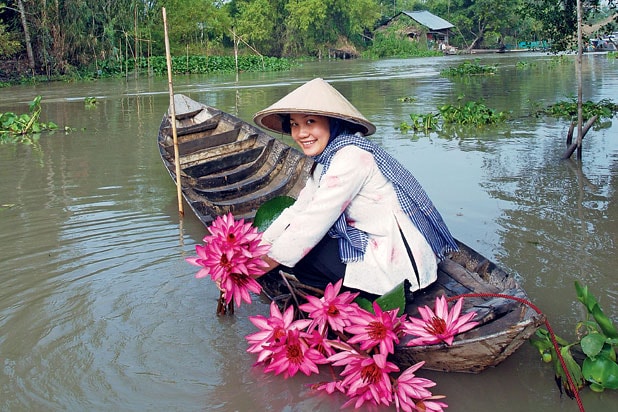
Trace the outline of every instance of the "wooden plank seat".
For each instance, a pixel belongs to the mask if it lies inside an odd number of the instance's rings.
[[[303,176],[303,171],[305,159],[295,162],[293,166],[287,165],[279,171],[271,181],[270,185],[262,187],[251,193],[244,193],[240,196],[233,198],[224,199],[213,203],[213,205],[224,210],[231,210],[234,214],[237,212],[244,212],[252,210],[254,215],[258,207],[262,205],[265,201],[272,199],[274,197],[288,193],[291,187],[298,183],[298,179]],[[287,156],[292,155],[288,152]]]
[[[274,145],[274,141],[269,141],[266,146],[257,145],[250,149],[221,158],[221,163],[216,160],[195,166],[199,170],[192,170],[191,174],[199,177],[195,184],[196,188],[209,189],[236,183],[248,179],[252,176],[266,173],[263,170],[266,163],[272,164],[280,161],[282,152],[281,150],[273,150],[270,148]]]
[[[260,190],[271,185],[285,185],[294,176],[284,172],[288,170],[285,166],[287,162],[286,159],[290,151],[287,150],[278,152],[278,156],[271,158],[269,162],[264,162],[260,168],[254,173],[240,180],[223,185],[208,187],[195,187],[195,191],[202,195],[207,197],[214,202],[224,201],[228,202],[234,199],[238,202],[238,199],[247,195],[253,195]],[[276,153],[270,152],[274,155]]]
[[[240,125],[230,130],[204,137],[204,136],[197,137],[193,134],[191,139],[181,140],[178,143],[179,156],[185,156],[199,152],[213,147],[231,143],[236,141],[240,131]],[[173,156],[174,150],[173,145],[165,147],[169,154]]]
[[[189,154],[182,156],[180,160],[184,174],[188,170],[192,168],[221,157],[248,150],[255,147],[262,147],[265,140],[259,136],[254,134],[244,139],[208,148],[203,148]]]

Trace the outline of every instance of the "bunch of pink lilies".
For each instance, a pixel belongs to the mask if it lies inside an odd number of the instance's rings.
[[[256,365],[262,365],[266,373],[282,374],[286,379],[295,375],[300,371],[307,376],[320,373],[320,365],[328,365],[340,372],[336,380],[315,384],[314,389],[331,394],[337,392],[345,394],[348,398],[344,405],[359,408],[366,403],[376,405],[395,405],[398,411],[441,411],[447,407],[442,395],[433,395],[428,389],[436,385],[433,381],[414,375],[425,363],[420,362],[403,371],[387,359],[404,335],[415,336],[406,345],[421,345],[441,343],[452,344],[455,335],[467,331],[478,324],[472,320],[476,315],[475,311],[461,315],[463,300],[459,299],[450,311],[445,297],[436,297],[435,308],[419,307],[420,319],[397,314],[398,309],[384,311],[377,303],[373,302],[373,312],[363,309],[354,301],[358,294],[347,291],[341,293],[342,281],[326,286],[323,297],[307,296],[307,301],[298,308],[307,315],[307,319],[295,319],[293,306],[282,312],[274,302],[270,304],[270,316],[254,316],[249,319],[259,330],[245,337],[249,344],[248,352],[257,354]],[[251,303],[250,292],[259,293],[261,288],[254,278],[264,273],[261,256],[269,249],[260,244],[261,234],[249,223],[234,220],[232,214],[217,218],[209,228],[210,234],[205,237],[203,246],[195,246],[198,256],[187,258],[188,262],[201,267],[196,277],[210,276],[220,287],[228,304],[233,300],[238,307],[242,301]]]

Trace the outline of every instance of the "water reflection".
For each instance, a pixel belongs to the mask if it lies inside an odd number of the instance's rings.
[[[189,211],[181,221],[178,215],[175,188],[160,161],[155,143],[158,127],[169,102],[166,79],[147,78],[126,82],[103,80],[91,83],[16,87],[4,90],[0,111],[22,112],[37,93],[43,95],[43,117],[75,130],[43,137],[33,146],[0,145],[0,411],[39,410],[338,410],[344,400],[336,396],[314,396],[306,386],[318,379],[302,377],[286,380],[252,369],[253,357],[247,354],[243,337],[254,330],[247,316],[267,313],[267,305],[256,296],[254,304],[241,308],[233,319],[215,317],[216,288],[207,281],[193,279],[194,269],[182,260],[204,236],[204,227]],[[240,75],[196,76],[176,78],[174,90],[250,120],[252,115],[313,76],[328,78],[379,127],[374,139],[401,160],[423,183],[457,237],[516,273],[534,301],[546,311],[554,327],[568,336],[583,314],[574,298],[573,279],[589,284],[610,316],[618,312],[618,293],[614,279],[618,225],[617,185],[618,159],[615,118],[607,128],[591,131],[584,141],[584,162],[560,161],[567,123],[530,116],[540,106],[573,95],[573,63],[555,63],[550,56],[528,54],[519,56],[483,56],[487,63],[499,66],[499,75],[459,81],[438,76],[441,69],[462,62],[460,57],[396,60],[308,63],[290,73],[244,73]],[[550,368],[540,362],[533,348],[526,345],[499,367],[477,376],[426,373],[439,383],[436,392],[448,395],[449,410],[519,410],[576,411],[577,404],[558,395]],[[489,107],[512,112],[513,120],[508,126],[470,131],[457,129],[426,135],[402,134],[396,127],[412,113],[435,111],[440,104],[456,104],[460,96],[485,100]],[[591,99],[614,98],[618,85],[615,63],[599,56],[585,58],[585,96]],[[584,392],[586,410],[606,410],[618,400],[615,393],[596,394]],[[89,110],[82,99],[96,95],[98,104]],[[519,70],[516,63],[523,58],[531,62],[530,69]],[[410,103],[400,97],[414,97]]]

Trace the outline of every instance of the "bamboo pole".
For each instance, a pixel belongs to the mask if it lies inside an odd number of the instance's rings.
[[[168,34],[166,13],[165,6],[162,9],[164,28],[164,32],[166,52],[168,79],[168,86],[170,98],[170,121],[172,128],[174,151],[175,168],[179,215],[183,216],[184,215],[181,186],[181,177],[179,153],[177,132],[176,125],[176,118],[172,77],[172,71],[171,58]]]
[[[582,7],[581,0],[576,0],[577,12],[577,31],[578,49],[576,63],[577,89],[577,131],[578,133],[576,143],[577,141],[577,159],[582,160],[582,151],[583,129],[583,110],[582,106],[583,102],[582,83],[582,57],[583,53],[582,30]]]

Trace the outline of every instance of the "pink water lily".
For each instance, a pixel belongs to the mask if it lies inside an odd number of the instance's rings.
[[[346,390],[342,383],[342,379],[329,382],[322,382],[312,385],[312,389],[319,391],[324,391],[329,394],[337,392],[344,393],[345,395]]]
[[[470,320],[476,316],[476,312],[472,311],[464,315],[460,315],[463,303],[463,297],[458,300],[450,312],[445,296],[436,297],[434,312],[427,306],[417,308],[422,319],[411,317],[404,324],[404,329],[406,333],[418,337],[407,342],[407,346],[434,344],[443,342],[451,346],[455,335],[470,330],[479,323]]]
[[[368,350],[378,345],[381,353],[394,353],[394,344],[399,342],[399,335],[402,331],[402,325],[403,317],[398,317],[397,314],[398,309],[383,312],[378,303],[374,302],[373,305],[374,313],[360,309],[350,319],[353,324],[345,328],[346,332],[354,335],[347,342],[351,344],[360,343],[361,350]]]
[[[405,316],[397,317],[397,310],[383,310],[377,302],[373,303],[374,314],[362,309],[352,301],[356,295],[348,292],[340,293],[342,281],[326,288],[323,298],[310,299],[300,307],[310,315],[310,319],[294,320],[295,312],[292,306],[282,312],[273,301],[270,308],[271,317],[253,316],[249,320],[260,330],[246,337],[249,344],[248,352],[258,354],[257,364],[264,365],[264,371],[289,378],[301,372],[307,376],[320,373],[320,364],[330,364],[330,370],[339,374],[331,381],[312,384],[312,389],[330,394],[340,392],[348,398],[341,408],[351,406],[357,409],[369,406],[389,406],[394,404],[398,412],[439,412],[448,406],[439,400],[445,396],[432,394],[429,389],[436,385],[433,381],[415,375],[425,362],[420,362],[400,373],[399,367],[387,359],[394,350],[394,346],[405,333],[404,324],[408,324],[405,329],[412,329],[415,323],[406,321]],[[436,300],[435,313],[428,308],[422,308],[421,312],[430,320],[445,315],[445,323],[452,327],[448,330],[466,330],[470,325],[470,315],[459,316],[462,303],[458,302],[449,314],[446,300]]]
[[[436,385],[434,381],[416,376],[415,372],[423,366],[425,362],[423,361],[415,364],[404,371],[397,379],[394,385],[394,398],[397,411],[402,410],[405,412],[410,412],[416,410],[415,406],[417,401],[426,399],[432,396],[431,392],[427,389]]]
[[[224,291],[225,303],[228,304],[233,300],[237,307],[240,307],[242,302],[251,303],[251,298],[250,291],[258,295],[261,291],[261,286],[252,276],[240,273],[231,273],[223,279],[220,284],[221,289]]]
[[[264,369],[265,372],[272,372],[276,375],[283,373],[284,379],[293,376],[299,371],[308,376],[314,373],[319,373],[317,364],[326,363],[326,358],[314,348],[310,347],[305,338],[306,333],[295,329],[287,330],[286,338],[268,348],[272,351],[272,360]]]
[[[202,240],[206,243],[216,242],[222,244],[224,249],[231,248],[241,248],[245,245],[250,244],[255,242],[259,243],[261,236],[257,229],[249,223],[245,223],[244,219],[235,220],[232,214],[228,214],[217,217],[208,228],[210,235],[206,235]]]
[[[257,363],[269,363],[272,358],[273,350],[275,346],[284,342],[287,337],[287,332],[294,329],[299,330],[303,330],[310,324],[311,320],[294,320],[294,308],[290,306],[282,313],[275,302],[271,302],[270,307],[270,317],[265,317],[261,315],[252,316],[248,319],[260,330],[245,337],[250,345],[246,352],[259,354]]]
[[[345,389],[347,395],[351,399],[343,406],[347,406],[353,403],[357,409],[365,402],[369,402],[376,405],[382,404],[389,405],[392,401],[393,397],[390,373],[399,371],[398,367],[387,360],[387,354],[379,353],[372,356],[364,355],[358,353],[354,351],[344,351],[327,358],[335,366],[344,366],[344,370],[340,373],[344,378],[341,384]]]
[[[261,315],[252,316],[248,319],[260,330],[245,337],[249,344],[248,352],[257,354],[258,358],[255,364],[269,364],[273,358],[274,348],[278,345],[285,343],[289,330],[304,330],[310,324],[311,320],[294,320],[294,308],[289,306],[283,314],[275,302],[271,302],[270,307],[270,317],[265,317]]]
[[[446,408],[449,406],[445,403],[437,400],[438,399],[442,399],[445,397],[441,395],[435,395],[428,398],[420,400],[414,405],[413,411],[424,412],[443,412],[444,408]]]
[[[351,324],[350,317],[358,312],[359,308],[357,304],[352,302],[358,295],[358,293],[345,292],[339,293],[342,286],[343,280],[339,280],[335,285],[329,283],[326,287],[322,298],[318,298],[310,295],[306,297],[308,302],[299,306],[300,309],[308,313],[313,320],[311,328],[317,327],[321,335],[325,333],[327,326],[333,331],[339,332],[343,332],[345,327]]]
[[[264,274],[264,268],[268,266],[261,258],[268,250],[269,246],[260,244],[261,234],[249,223],[245,223],[243,219],[235,222],[231,212],[226,215],[217,217],[208,228],[210,234],[204,237],[204,245],[196,245],[197,256],[187,257],[186,261],[201,268],[195,276],[199,278],[210,276],[222,291],[226,306],[233,301],[238,307],[243,302],[251,303],[250,292],[260,293],[261,287],[254,277]]]

